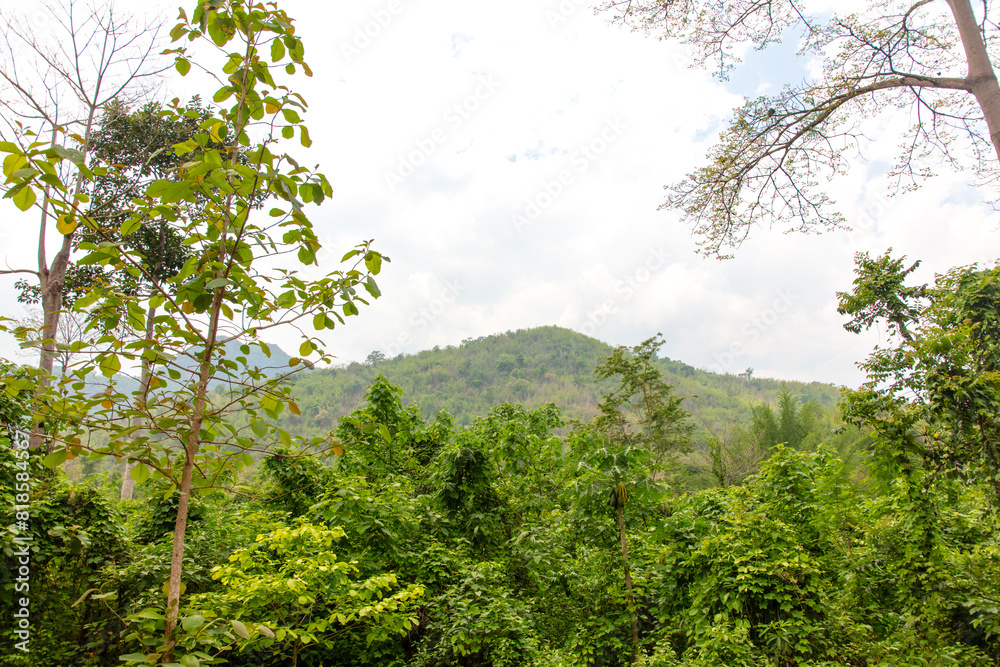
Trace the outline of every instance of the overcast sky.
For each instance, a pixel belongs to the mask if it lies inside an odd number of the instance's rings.
[[[332,271],[343,252],[364,238],[392,259],[379,280],[384,296],[327,338],[339,361],[362,360],[374,349],[393,356],[509,330],[556,324],[613,344],[634,345],[660,331],[667,340],[662,354],[703,369],[736,373],[752,366],[755,376],[856,385],[863,376],[854,366],[880,337],[847,334],[836,311],[836,291],[851,287],[854,252],[894,250],[925,262],[918,277],[927,280],[955,265],[995,261],[1000,254],[997,217],[959,175],[943,174],[919,192],[889,198],[880,174],[899,142],[890,132],[909,117],[874,119],[870,136],[887,138],[865,147],[865,159],[855,158],[850,175],[829,186],[854,231],[807,236],[758,229],[730,261],[702,258],[676,212],[656,210],[666,196],[663,187],[699,166],[731,111],[747,96],[766,94],[809,75],[810,62],[794,57],[794,44],[750,55],[729,82],[717,82],[706,71],[689,69],[686,48],[614,27],[584,3],[513,0],[498,6],[448,0],[312,2],[283,3],[297,22],[315,78],[292,80],[311,105],[306,118],[314,143],[304,162],[320,165],[334,185],[335,196],[312,214],[327,252],[320,268]],[[0,248],[8,264],[32,255],[34,239],[6,229]],[[9,279],[0,288],[2,312],[20,314]],[[165,89],[187,95],[190,84],[170,79]],[[13,356],[13,342],[3,338],[0,355]]]

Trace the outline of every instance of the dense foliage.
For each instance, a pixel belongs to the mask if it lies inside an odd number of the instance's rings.
[[[277,149],[283,139],[311,143],[298,111],[305,103],[271,74],[309,71],[289,16],[271,4],[206,0],[170,32],[174,42],[209,40],[226,54],[226,82],[212,100],[232,107],[109,108],[92,168],[81,154],[30,141],[0,143],[14,203],[30,209],[43,182],[69,238],[82,225],[79,266],[95,266],[73,307],[88,319],[88,338],[66,346],[86,358],[60,378],[0,361],[0,548],[4,562],[0,593],[5,618],[26,619],[4,627],[4,664],[76,666],[145,665],[499,667],[890,665],[1000,665],[1000,363],[999,268],[956,268],[929,286],[907,286],[903,259],[859,257],[855,289],[839,296],[849,331],[888,324],[894,336],[862,365],[869,380],[834,409],[833,387],[714,375],[657,356],[662,337],[618,349],[554,327],[498,335],[388,361],[375,352],[364,363],[287,380],[288,369],[328,360],[318,337],[305,335],[296,357],[273,354],[259,331],[310,316],[316,331],[335,327],[380,293],[374,279],[384,258],[365,241],[345,255],[351,266],[308,283],[289,270],[268,273],[255,261],[293,249],[302,265],[315,264],[319,243],[302,206],[330,196],[330,183]],[[150,172],[130,161],[148,134],[172,136],[173,155]],[[54,172],[65,159],[80,172],[74,195]],[[139,486],[135,501],[120,493],[122,458]],[[105,205],[78,213],[84,181]],[[170,51],[181,74],[191,69],[190,53],[182,45]],[[266,199],[279,204],[264,223],[256,213]],[[127,366],[142,368],[139,384],[119,373]],[[99,161],[122,150],[122,166]],[[26,345],[42,343],[21,327]]]
[[[926,477],[917,494],[912,479],[866,468],[865,439],[840,447],[819,443],[823,410],[784,393],[774,405],[756,404],[741,431],[762,452],[752,474],[697,493],[678,493],[687,472],[675,464],[667,471],[652,429],[624,426],[612,413],[629,391],[629,379],[619,372],[602,411],[592,422],[567,424],[556,407],[502,403],[462,428],[445,412],[427,422],[416,405],[404,406],[402,388],[379,376],[366,391],[364,404],[342,420],[338,433],[344,454],[327,465],[288,448],[276,449],[235,494],[201,492],[190,515],[186,603],[179,642],[205,665],[223,657],[232,665],[625,665],[635,661],[649,665],[997,664],[1000,632],[1000,554],[991,480]],[[36,653],[57,665],[115,665],[120,654],[138,659],[143,641],[155,641],[168,568],[171,498],[152,486],[140,502],[111,503],[114,476],[102,475],[74,486],[59,475],[38,495],[47,499],[38,512],[50,535],[39,548],[41,629]],[[614,351],[601,368],[628,370],[655,341]],[[88,587],[101,591],[72,607]],[[655,386],[663,378],[654,372],[644,378]]]

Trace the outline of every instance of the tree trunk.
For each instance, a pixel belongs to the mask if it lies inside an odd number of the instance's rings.
[[[969,0],[948,0],[964,47],[968,67],[967,80],[971,86],[971,90],[981,108],[999,161],[1000,161],[1000,87],[983,40],[982,34]]]
[[[626,538],[626,534],[623,510],[623,504],[620,500],[617,505],[617,511],[620,535],[621,548],[624,564],[624,577],[626,586],[630,617],[630,627],[633,644],[633,662],[638,661],[639,647],[639,639],[633,591],[633,584],[630,570]]]
[[[169,647],[163,658],[164,663],[172,662],[172,653],[175,641],[173,636],[179,614],[179,600],[181,592],[182,562],[184,550],[184,544],[195,456],[197,449],[198,432],[194,431],[185,445],[185,461],[178,493],[178,505],[173,538],[165,630],[165,644]]]
[[[44,188],[45,200],[42,206],[38,251],[38,264],[41,296],[43,309],[43,342],[40,355],[39,368],[43,371],[40,381],[42,391],[50,385],[56,353],[55,342],[58,335],[58,328],[63,306],[63,289],[73,247],[74,230],[63,236],[61,247],[53,259],[50,267],[47,262],[45,239],[49,214],[49,187]],[[90,106],[84,134],[83,151],[84,160],[87,158],[93,124],[97,110],[97,106]],[[33,427],[29,441],[29,447],[36,449],[41,447],[45,437],[43,423],[37,422]],[[84,187],[84,178],[82,172],[78,172],[74,190],[74,196],[82,194]],[[50,143],[53,148],[56,144],[56,131],[53,127]]]
[[[211,367],[216,348],[217,334],[219,330],[223,290],[217,289],[210,313],[204,352],[201,361],[198,383],[195,389],[192,416],[185,446],[185,459],[179,491],[178,506],[173,541],[164,640],[167,650],[163,657],[163,663],[172,662],[173,650],[176,642],[173,637],[179,613],[179,604],[184,546],[184,540],[195,457],[200,446],[201,431],[206,411],[208,385],[211,378]]]
[[[63,303],[63,288],[72,248],[72,234],[63,237],[63,242],[50,267],[46,266],[44,255],[44,243],[41,247],[39,255],[39,268],[40,288],[43,312],[43,326],[41,334],[43,341],[40,351],[39,368],[43,373],[39,381],[40,385],[39,389],[44,391],[51,383],[56,355],[56,342]],[[42,448],[45,436],[43,425],[39,422],[34,425],[29,440],[29,446],[33,449]],[[46,207],[42,214],[41,234],[45,233],[45,219],[48,215]]]
[[[133,495],[134,483],[130,473],[135,463],[126,460],[122,481],[120,496],[120,500],[131,500]],[[146,403],[150,383],[152,362],[143,356],[140,385],[139,390],[143,395],[142,403]],[[153,330],[156,313],[156,308],[150,307],[147,314],[145,334],[147,341],[152,341],[154,332]],[[134,426],[137,421],[133,421]]]

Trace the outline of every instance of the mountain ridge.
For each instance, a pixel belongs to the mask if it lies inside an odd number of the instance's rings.
[[[596,414],[598,398],[614,386],[614,381],[593,382],[593,368],[612,352],[614,346],[558,326],[544,326],[467,339],[457,346],[438,347],[387,359],[372,354],[365,363],[354,362],[338,367],[316,370],[296,376],[294,392],[303,416],[290,418],[293,426],[304,427],[316,433],[336,427],[336,420],[361,405],[367,385],[379,374],[403,388],[403,404],[417,403],[426,419],[447,408],[458,425],[465,425],[503,401],[515,401],[531,408],[550,402],[562,408],[564,418],[586,421]],[[661,358],[657,363],[667,382],[674,386],[676,395],[685,397],[683,406],[704,424],[748,423],[752,405],[776,402],[781,391],[786,388],[801,404],[812,400],[827,408],[835,407],[840,389],[829,383],[773,380],[742,375],[722,375],[699,369],[679,361]]]

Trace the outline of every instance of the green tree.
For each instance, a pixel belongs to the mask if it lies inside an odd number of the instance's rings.
[[[283,527],[258,537],[254,544],[233,554],[228,563],[214,567],[212,576],[223,584],[220,590],[195,596],[191,604],[228,619],[241,639],[236,650],[270,649],[276,659],[272,664],[298,665],[302,653],[319,649],[344,651],[345,644],[378,644],[390,637],[406,634],[417,622],[414,602],[423,596],[424,587],[418,583],[400,587],[396,575],[387,572],[362,579],[355,563],[338,558],[333,543],[346,536],[342,529],[319,526],[301,521],[291,527]],[[366,655],[367,660],[378,661],[379,655]],[[241,617],[253,622],[249,628]],[[269,630],[261,633],[261,624]]]
[[[904,267],[905,257],[892,259],[889,252],[874,260],[859,252],[853,293],[839,293],[840,312],[853,318],[844,327],[854,331],[884,323],[892,334],[891,344],[878,347],[860,366],[869,376],[860,389],[844,393],[844,414],[856,423],[875,428],[877,455],[895,471],[908,471],[914,464],[930,473],[988,480],[994,486],[997,502],[1000,506],[1000,368],[1000,318],[996,305],[1000,299],[1000,268],[960,267],[936,278],[934,285],[906,286],[903,281],[917,266]]]
[[[403,474],[415,479],[423,479],[428,474],[427,467],[452,434],[453,426],[450,415],[442,409],[432,424],[426,424],[417,405],[403,407],[402,400],[403,388],[390,382],[382,375],[378,375],[365,392],[366,405],[341,418],[336,433],[346,446],[350,453],[345,462],[346,467],[354,467],[371,479],[390,478],[394,475]]]
[[[712,474],[722,488],[741,483],[745,478],[757,471],[762,460],[766,458],[768,451],[759,432],[753,428],[749,429],[737,425],[726,428],[708,427],[708,453]]]
[[[639,659],[640,646],[636,600],[628,545],[627,522],[625,510],[629,501],[636,498],[643,499],[661,495],[662,491],[653,478],[648,464],[650,456],[646,449],[632,445],[609,441],[590,426],[578,430],[572,446],[580,452],[576,478],[573,482],[574,490],[578,497],[590,511],[612,508],[617,526],[618,539],[622,562],[622,574],[626,592],[625,608],[629,621],[633,663]]]
[[[35,277],[43,317],[37,385],[43,391],[51,382],[68,268],[76,240],[77,214],[88,203],[87,184],[106,172],[102,166],[93,171],[86,163],[102,110],[114,100],[135,98],[148,92],[148,81],[160,71],[154,54],[160,31],[154,23],[142,25],[110,6],[87,6],[73,0],[46,7],[54,16],[56,46],[47,43],[22,15],[5,14],[0,21],[6,39],[0,51],[0,82],[4,87],[2,106],[8,130],[2,132],[2,151],[7,154],[3,166],[5,179],[0,189],[22,211],[35,210],[39,215],[37,265],[33,268],[0,269],[0,274],[25,274]],[[53,228],[63,237],[55,253],[50,258],[46,238]],[[31,447],[41,447],[44,435],[37,426],[32,430]],[[25,66],[33,54],[37,68]]]
[[[274,378],[247,362],[252,345],[269,356],[269,346],[258,336],[272,328],[310,320],[316,331],[331,329],[359,312],[358,306],[380,295],[374,279],[384,259],[365,242],[345,254],[347,268],[307,282],[290,269],[264,270],[260,261],[293,252],[302,265],[314,265],[319,245],[305,206],[320,203],[333,192],[325,176],[302,167],[282,143],[297,137],[303,148],[312,144],[299,112],[306,107],[301,97],[273,78],[278,71],[311,73],[290,17],[281,9],[245,1],[201,3],[170,32],[174,41],[210,41],[223,54],[225,81],[212,98],[220,106],[198,124],[201,131],[172,149],[186,158],[174,178],[151,182],[118,231],[125,239],[151,221],[166,220],[185,238],[190,254],[178,274],[165,279],[151,271],[149,257],[110,238],[80,245],[87,253],[79,264],[100,264],[147,281],[152,293],[126,293],[114,285],[95,290],[75,303],[78,309],[90,308],[94,329],[100,331],[94,356],[73,373],[81,379],[97,368],[110,380],[109,391],[96,397],[86,392],[83,382],[52,388],[31,405],[35,414],[58,424],[52,435],[59,445],[47,461],[54,466],[87,450],[99,456],[125,457],[136,463],[131,474],[138,481],[162,477],[178,489],[163,640],[157,652],[164,663],[172,662],[177,638],[185,534],[190,497],[196,489],[228,486],[240,468],[253,462],[252,454],[277,442],[330,449],[330,437],[305,441],[272,424],[283,409],[299,412],[283,375]],[[45,186],[70,194],[71,188],[51,176],[63,153],[37,141],[23,147],[10,143],[0,145],[23,168],[8,175],[22,192]],[[133,392],[115,384],[121,368],[141,365],[144,359],[151,363],[147,391]],[[298,356],[289,365],[304,368],[303,356],[329,362],[319,339],[304,334]],[[83,213],[62,220],[71,227],[82,225],[101,236],[103,227]],[[177,70],[185,75],[192,66],[185,46],[173,49]],[[107,445],[88,444],[84,437],[89,429],[108,433]],[[164,116],[178,122],[189,112],[177,103],[163,110]],[[149,310],[159,308],[150,338],[144,336]],[[256,212],[265,198],[275,202],[267,217]],[[227,343],[242,342],[236,358],[226,357]],[[89,177],[82,155],[72,155],[83,178]],[[223,380],[225,390],[209,393],[209,382]],[[239,426],[230,418],[240,413]]]
[[[674,454],[690,450],[690,437],[693,427],[688,421],[689,414],[681,407],[683,397],[673,396],[673,388],[663,380],[662,374],[655,364],[657,351],[664,344],[661,335],[657,335],[632,348],[620,346],[598,365],[594,372],[596,380],[620,376],[620,387],[602,397],[598,405],[599,414],[594,421],[595,429],[608,437],[610,441],[621,447],[641,446],[650,453],[652,470],[658,474],[672,467]]]
[[[580,463],[588,471],[581,477],[583,486],[589,493],[602,492],[616,513],[633,647],[633,660],[637,660],[640,648],[636,608],[627,541],[625,508],[630,492],[650,488],[651,479],[661,475],[673,465],[673,454],[690,449],[690,436],[693,426],[687,421],[688,415],[680,406],[682,398],[672,395],[672,388],[663,381],[661,373],[654,364],[657,351],[664,343],[659,334],[630,349],[624,346],[617,347],[593,372],[598,380],[620,375],[620,386],[603,397],[598,406],[599,413],[587,428],[607,440],[607,445],[596,449]]]
[[[847,172],[849,147],[860,147],[859,119],[873,116],[885,110],[909,106],[916,120],[889,175],[914,186],[933,173],[922,161],[932,156],[951,167],[961,167],[971,158],[971,171],[984,183],[992,182],[1000,170],[1000,93],[993,65],[1000,40],[994,27],[998,19],[995,3],[983,1],[976,16],[971,0],[914,0],[898,9],[885,2],[872,3],[865,12],[812,16],[800,0],[740,0],[720,4],[703,0],[605,0],[601,6],[619,22],[645,32],[654,32],[691,46],[696,66],[711,65],[719,78],[725,79],[746,46],[764,50],[797,29],[806,33],[800,51],[822,63],[822,73],[814,80],[784,87],[778,94],[748,100],[735,113],[703,166],[669,188],[672,192],[662,207],[681,210],[692,225],[703,253],[727,258],[757,225],[804,231],[842,227],[845,220],[820,185],[833,175]]]

